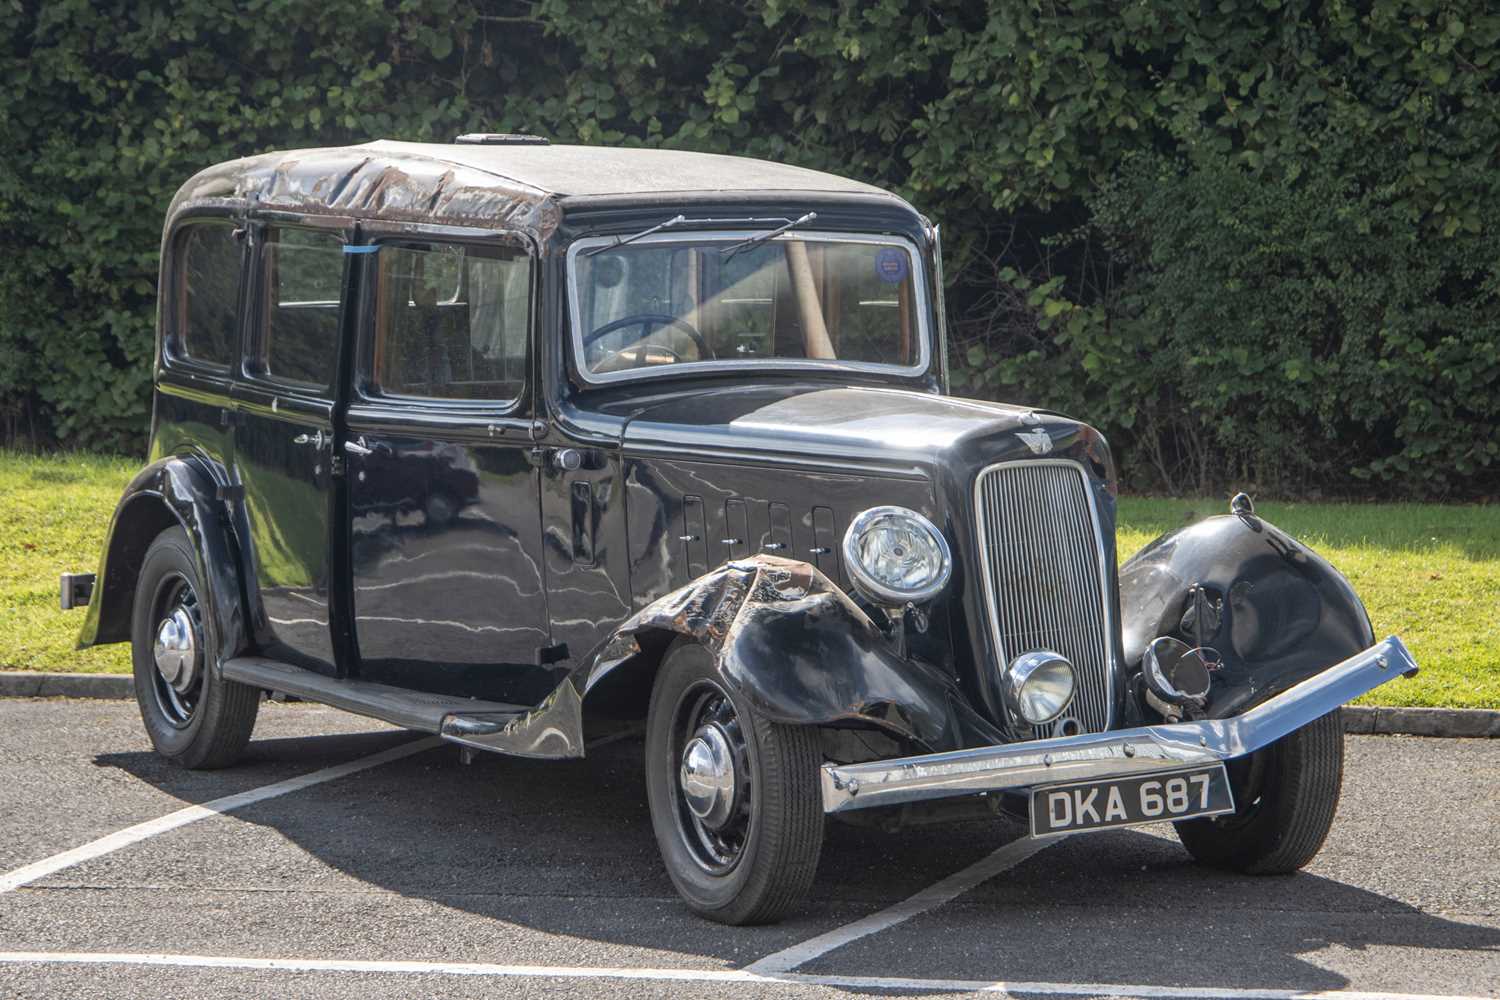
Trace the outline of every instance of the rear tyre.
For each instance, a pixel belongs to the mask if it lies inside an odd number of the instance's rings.
[[[429,495],[424,504],[425,524],[430,527],[441,528],[452,522],[457,515],[459,505],[446,493],[439,492]]]
[[[653,686],[646,741],[646,775],[649,807],[660,851],[672,881],[690,908],[708,919],[734,925],[774,922],[801,901],[812,885],[823,841],[823,814],[818,782],[820,758],[816,730],[771,723],[723,682],[708,651],[696,643],[679,641],[668,650]]]
[[[156,751],[170,761],[192,769],[222,768],[235,762],[248,744],[258,713],[260,690],[221,678],[215,669],[216,631],[199,597],[204,591],[197,572],[194,552],[184,529],[175,526],[161,532],[149,547],[137,580],[132,617],[132,653],[135,694],[145,727]]]
[[[1259,875],[1293,873],[1308,864],[1319,851],[1331,827],[1340,797],[1344,755],[1344,736],[1339,712],[1334,710],[1242,761],[1231,763],[1231,782],[1237,806],[1236,813],[1218,817],[1181,821],[1174,824],[1181,842],[1197,861],[1215,867]]]

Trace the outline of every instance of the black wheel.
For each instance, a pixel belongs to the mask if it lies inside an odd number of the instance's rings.
[[[770,723],[723,684],[708,652],[696,643],[680,641],[667,651],[653,688],[646,741],[646,774],[650,812],[663,860],[679,893],[694,911],[717,922],[739,925],[774,922],[802,899],[812,885],[823,841],[823,815],[818,786],[820,758],[815,730]]]
[[[1332,825],[1341,792],[1345,741],[1340,716],[1337,710],[1318,719],[1246,759],[1230,763],[1230,778],[1238,811],[1224,816],[1174,823],[1180,840],[1198,862],[1250,874],[1287,874],[1303,868],[1318,853]]]
[[[428,496],[424,505],[425,524],[432,527],[443,527],[452,522],[457,515],[459,506],[451,496],[442,492],[436,492]]]
[[[258,711],[260,695],[259,689],[221,679],[212,667],[217,638],[200,601],[201,586],[187,534],[179,527],[172,527],[159,534],[147,551],[137,582],[132,619],[132,651],[135,693],[147,732],[157,752],[167,759],[190,768],[206,769],[227,766],[237,760],[250,738]]]

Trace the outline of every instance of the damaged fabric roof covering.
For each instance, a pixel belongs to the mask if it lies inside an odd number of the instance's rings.
[[[870,198],[914,212],[904,201],[879,188],[819,171],[749,158],[674,150],[561,145],[472,145],[415,143],[383,140],[355,146],[273,152],[220,164],[200,172],[180,189],[169,210],[169,218],[198,207],[241,207],[252,200],[262,208],[310,213],[524,230],[543,242],[553,233],[568,202],[594,199],[709,200],[719,197],[775,194]]]

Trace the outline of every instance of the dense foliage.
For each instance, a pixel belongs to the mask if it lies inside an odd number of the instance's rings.
[[[445,138],[468,129],[539,131],[561,140],[668,145],[769,156],[891,185],[945,225],[957,390],[1062,407],[1105,428],[1137,486],[1212,488],[1237,480],[1284,492],[1351,491],[1373,478],[1384,492],[1471,496],[1500,490],[1500,161],[1500,18],[1485,0],[1368,0],[1358,3],[964,0],[702,4],[664,0],[324,0],[316,4],[286,0],[9,0],[0,64],[0,435],[89,446],[136,447],[144,430],[159,220],[175,186],[205,164],[270,147],[354,142],[371,137]]]

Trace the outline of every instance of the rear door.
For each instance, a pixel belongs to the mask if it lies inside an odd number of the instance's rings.
[[[529,356],[534,264],[526,246],[496,237],[464,241],[440,234],[414,236],[379,239],[374,253],[361,254],[364,294],[359,333],[360,348],[346,420],[353,626],[362,678],[403,687],[533,705],[555,687],[562,673],[551,652],[540,521],[538,456],[532,439],[533,395]]]
[[[195,454],[207,462],[219,483],[231,483],[233,458],[231,385],[239,360],[241,291],[245,261],[242,222],[228,216],[203,214],[191,217],[174,232],[167,245],[162,272],[162,363],[156,385],[152,456]]]
[[[334,439],[346,279],[344,247],[351,231],[348,223],[335,220],[320,225],[260,223],[252,227],[253,259],[244,369],[234,392],[236,401],[235,460],[250,528],[247,588],[259,596],[257,619],[252,626],[263,654],[318,672],[336,674],[340,664],[332,614],[337,586],[335,576]]]

